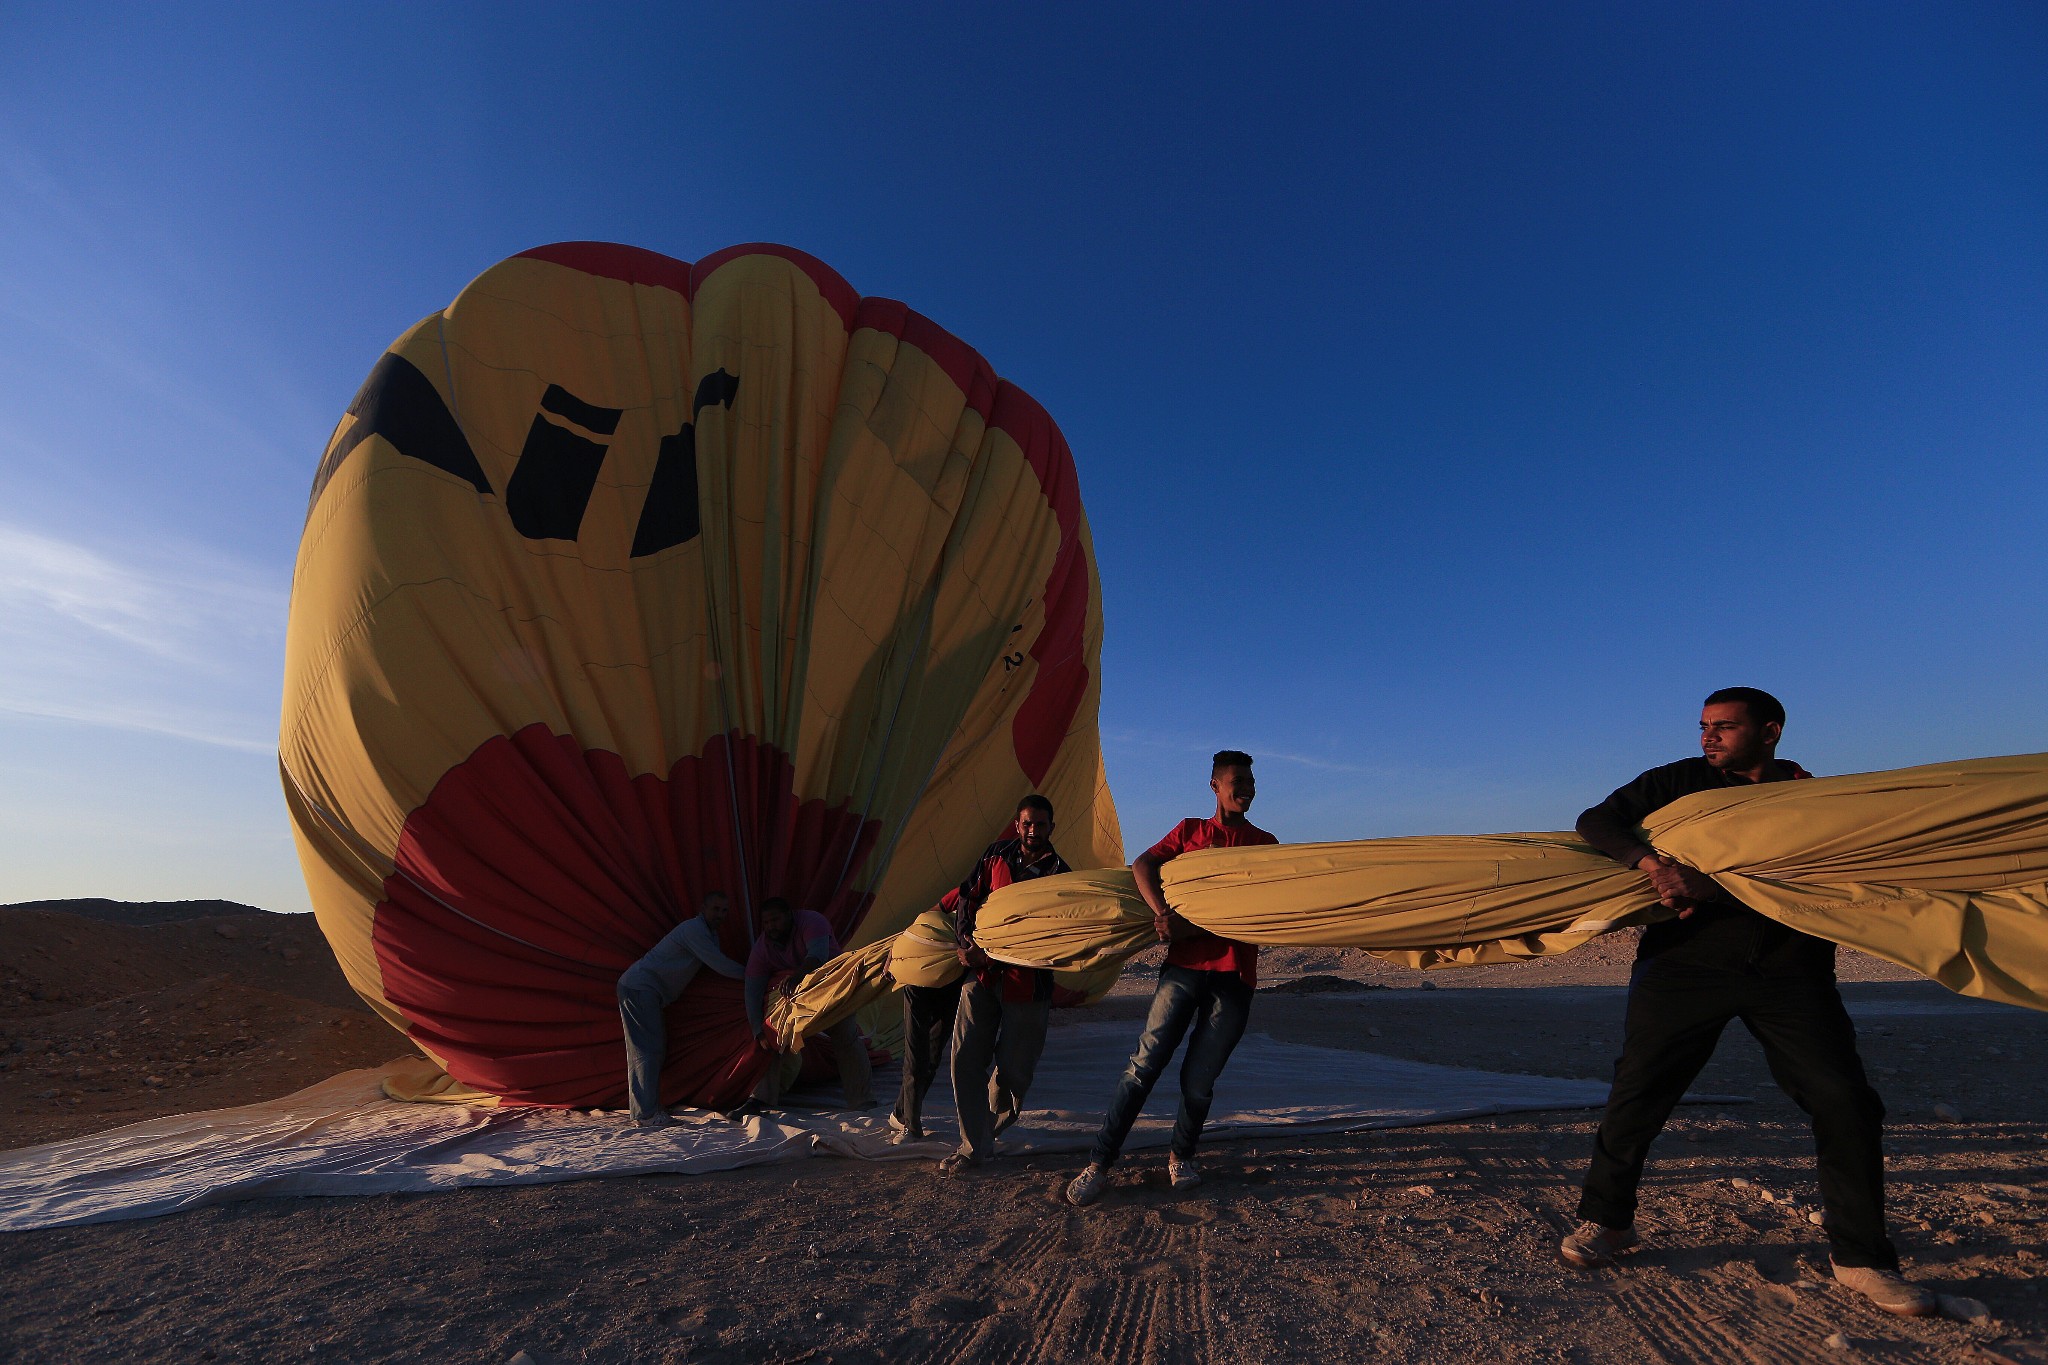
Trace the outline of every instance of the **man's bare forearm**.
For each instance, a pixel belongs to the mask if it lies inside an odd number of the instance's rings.
[[[1164,896],[1159,861],[1148,854],[1140,856],[1132,865],[1134,882],[1141,898],[1151,911],[1156,931],[1161,941],[1171,941],[1182,923],[1169,907]]]

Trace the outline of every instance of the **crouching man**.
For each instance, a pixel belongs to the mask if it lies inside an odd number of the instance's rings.
[[[745,971],[745,1001],[748,1020],[757,1046],[773,1055],[751,1098],[727,1115],[734,1119],[777,1106],[798,1070],[793,1057],[784,1056],[769,1035],[765,1024],[767,995],[771,982],[785,974],[804,975],[819,968],[840,952],[840,946],[826,918],[812,911],[794,911],[783,897],[770,897],[761,904],[761,931],[752,948]],[[849,1017],[825,1032],[834,1049],[847,1109],[863,1110],[872,1104],[870,1060],[855,1017]],[[783,1040],[792,1051],[800,1051],[800,1040]]]

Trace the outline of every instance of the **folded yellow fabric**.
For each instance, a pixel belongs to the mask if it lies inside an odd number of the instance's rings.
[[[1654,814],[1645,830],[1651,846],[1712,876],[1743,903],[1782,922],[1904,965],[1966,995],[2048,1009],[2048,755],[2037,754],[1739,788],[1690,796]],[[1565,952],[1610,929],[1663,915],[1641,873],[1620,867],[1567,833],[1458,837],[1424,837],[1202,851],[1175,859],[1162,870],[1168,903],[1189,921],[1226,937],[1257,944],[1362,948],[1412,967],[1469,965]],[[1116,868],[1034,880],[998,890],[979,914],[977,941],[1001,960],[1066,970],[1100,970],[1152,942],[1151,920],[1126,870]]]
[[[941,987],[959,980],[965,971],[955,951],[954,917],[936,908],[924,912],[904,931],[834,959],[802,980],[794,992],[771,1001],[767,1019],[778,1040],[818,1034],[877,1001],[897,986]],[[1082,970],[1056,972],[1056,985],[1084,996],[1087,1004],[1099,999],[1114,985],[1122,960],[1119,956]]]

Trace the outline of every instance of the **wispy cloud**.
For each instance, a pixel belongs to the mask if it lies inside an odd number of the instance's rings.
[[[286,599],[284,592],[250,568],[189,547],[162,544],[110,550],[0,522],[0,711],[151,732],[254,752],[271,751]]]
[[[1208,757],[1214,747],[1182,736],[1103,728],[1101,737],[1107,746],[1149,749]],[[1393,769],[1353,763],[1293,752],[1253,743],[1248,751],[1260,762],[1277,762],[1297,765],[1317,770],[1366,776],[1389,776]]]

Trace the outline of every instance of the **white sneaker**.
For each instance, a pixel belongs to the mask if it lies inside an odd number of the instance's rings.
[[[1192,1156],[1184,1158],[1169,1154],[1168,1169],[1171,1188],[1176,1191],[1185,1191],[1197,1187],[1203,1182],[1196,1159]]]
[[[1109,1184],[1107,1168],[1091,1163],[1067,1185],[1065,1196],[1068,1202],[1078,1207],[1085,1207],[1099,1200]]]

